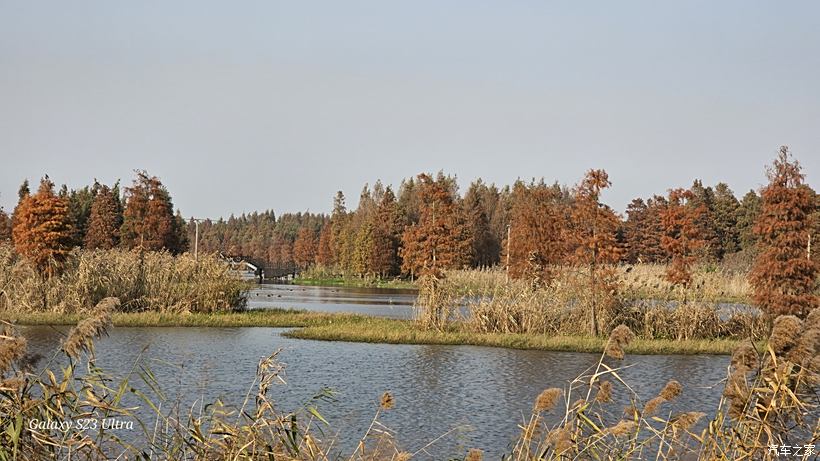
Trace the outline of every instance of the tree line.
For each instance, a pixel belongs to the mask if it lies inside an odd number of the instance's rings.
[[[16,251],[33,263],[40,273],[48,277],[59,274],[70,251],[78,247],[90,249],[135,248],[151,251],[167,250],[175,254],[187,251],[189,243],[186,223],[178,210],[175,215],[171,195],[158,178],[138,170],[132,184],[121,193],[118,182],[110,186],[95,181],[92,185],[70,191],[64,184],[57,192],[54,182],[47,175],[42,178],[36,191],[31,190],[27,179],[18,190],[18,203],[10,217],[0,208],[0,240],[12,240]]]
[[[790,286],[773,299],[756,299],[762,304],[794,305],[783,310],[794,311],[794,306],[816,301],[818,258],[810,245],[820,226],[818,195],[805,181],[799,164],[784,146],[767,172],[769,184],[738,199],[725,183],[707,186],[697,179],[689,188],[675,188],[662,195],[633,199],[624,218],[600,200],[612,183],[604,170],[590,170],[572,188],[535,179],[501,187],[475,179],[462,195],[455,176],[424,173],[401,182],[397,190],[378,182],[363,186],[356,209],[348,209],[343,191],[336,192],[331,214],[287,213],[277,217],[270,211],[199,222],[199,250],[249,258],[273,266],[320,266],[345,276],[415,276],[440,273],[445,269],[503,266],[513,278],[525,278],[536,284],[548,284],[563,265],[589,268],[592,290],[607,290],[611,266],[618,263],[665,263],[669,281],[685,287],[692,282],[692,268],[695,263],[742,259],[753,261],[751,279],[755,286]],[[30,193],[27,182],[20,187],[19,202],[11,218],[0,210],[0,239],[12,239],[18,252],[31,258],[45,274],[55,273],[70,248],[133,248],[185,252],[195,237],[196,223],[174,212],[170,195],[159,179],[139,170],[132,184],[121,195],[118,183],[110,186],[97,183],[79,190],[55,189],[49,177],[44,177],[36,193]]]

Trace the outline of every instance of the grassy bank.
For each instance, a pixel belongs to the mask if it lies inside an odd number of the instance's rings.
[[[412,321],[375,318],[328,323],[319,323],[285,333],[287,337],[318,340],[397,344],[436,345],[469,345],[517,349],[584,352],[599,352],[605,344],[606,339],[583,336],[555,336],[520,333],[476,333],[463,328],[453,327],[443,331],[424,329]],[[716,340],[650,340],[636,339],[625,349],[630,354],[729,354],[741,341],[724,339]]]
[[[435,345],[468,345],[537,350],[597,352],[604,346],[605,339],[580,336],[555,336],[540,334],[512,333],[477,333],[455,326],[443,331],[423,329],[413,321],[378,318],[349,314],[336,314],[291,310],[272,309],[268,310],[212,314],[202,313],[176,314],[152,312],[130,313],[112,313],[113,326],[128,327],[291,327],[296,328],[284,334],[289,337],[314,340],[398,344]],[[636,339],[626,348],[627,352],[635,354],[728,354],[741,342],[736,340],[654,340]],[[85,317],[77,314],[59,314],[46,312],[26,313],[3,313],[0,318],[21,325],[73,325]]]
[[[120,327],[304,327],[337,323],[354,323],[364,321],[364,317],[351,314],[334,314],[285,309],[262,310],[222,313],[189,313],[185,314],[152,312],[138,312],[128,313],[116,312],[111,315],[113,325]],[[3,312],[0,317],[4,320],[21,325],[74,325],[88,315],[60,314],[51,312],[13,313]]]

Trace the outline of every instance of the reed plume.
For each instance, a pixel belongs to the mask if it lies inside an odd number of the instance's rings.
[[[68,356],[78,360],[82,352],[93,354],[93,340],[107,333],[107,329],[111,326],[111,312],[121,304],[118,298],[105,298],[97,304],[94,310],[94,315],[79,322],[69,333],[67,337],[63,342],[62,349]]]

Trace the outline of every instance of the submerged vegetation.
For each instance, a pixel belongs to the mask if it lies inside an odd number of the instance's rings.
[[[374,419],[364,434],[349,434],[333,426],[321,415],[321,405],[333,392],[324,388],[302,407],[290,412],[281,409],[271,397],[272,386],[283,382],[277,350],[258,362],[257,375],[243,402],[234,407],[216,400],[185,409],[164,394],[149,369],[139,359],[127,376],[115,378],[94,365],[94,337],[104,334],[119,300],[108,298],[89,311],[91,315],[70,331],[56,356],[42,367],[26,351],[26,339],[18,334],[12,324],[3,323],[0,350],[0,459],[108,459],[112,458],[217,460],[230,459],[326,460],[341,457],[362,461],[393,461],[440,456],[432,444],[416,454],[400,450],[402,436],[380,423],[382,413],[395,410],[395,398],[387,392],[374,402]],[[810,460],[820,434],[817,416],[820,404],[817,391],[820,344],[820,310],[815,309],[804,321],[788,316],[779,316],[765,349],[748,342],[737,344],[719,405],[715,408],[693,408],[671,413],[668,405],[682,393],[693,392],[672,379],[650,399],[642,397],[621,377],[619,364],[637,339],[626,325],[620,325],[596,348],[602,352],[599,362],[563,387],[546,388],[533,403],[531,415],[519,425],[520,434],[504,459],[521,460],[597,459],[726,460],[771,458],[770,446],[802,447],[804,458]],[[126,440],[104,426],[84,427],[76,422],[89,420],[129,422],[134,436]],[[339,438],[355,441],[351,453],[338,453]],[[461,455],[466,460],[477,461],[484,457],[479,449],[471,449]],[[48,421],[73,422],[66,427],[38,423]],[[616,402],[629,401],[625,409]]]

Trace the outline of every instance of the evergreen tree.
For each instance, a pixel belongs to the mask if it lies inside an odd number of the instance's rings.
[[[353,252],[352,271],[358,275],[370,275],[376,272],[371,265],[375,251],[374,246],[374,225],[372,217],[365,217],[364,222],[357,229],[355,236],[355,240]]]
[[[498,263],[500,256],[500,241],[490,228],[490,217],[493,210],[488,209],[492,204],[487,203],[488,199],[492,201],[492,194],[488,187],[479,179],[471,184],[463,200],[464,211],[473,240],[471,264],[474,267],[485,267]]]
[[[626,250],[624,257],[626,261],[633,264],[647,260],[643,254],[643,248],[646,230],[648,222],[648,207],[642,198],[636,198],[631,201],[626,210],[627,218],[623,225],[622,233]]]
[[[715,195],[714,190],[710,187],[704,187],[700,179],[694,181],[692,186],[689,190],[691,193],[691,197],[685,200],[688,206],[698,211],[693,214],[698,231],[699,237],[705,244],[698,249],[700,259],[720,260],[722,255],[721,248],[721,244],[715,218]]]
[[[180,254],[188,251],[190,246],[190,242],[188,234],[186,221],[182,215],[180,210],[177,210],[172,222],[172,236],[167,248],[171,252],[174,254]]]
[[[374,273],[384,276],[398,275],[401,265],[398,254],[401,241],[401,233],[403,229],[403,221],[393,190],[388,186],[384,192],[373,219],[373,249],[370,255],[369,265]]]
[[[46,175],[41,181],[40,186],[36,194],[21,194],[21,199],[15,211],[12,234],[16,251],[32,263],[38,272],[46,277],[51,277],[60,273],[71,248],[72,229],[68,213],[68,206],[67,199],[54,194],[54,185]]]
[[[737,225],[737,211],[740,204],[726,183],[719,183],[715,186],[714,193],[714,209],[713,213],[714,225],[719,243],[719,258],[721,259],[727,254],[733,253],[739,250],[739,239]]]
[[[73,226],[72,245],[77,246],[82,246],[84,242],[93,203],[95,196],[99,189],[100,185],[96,181],[92,187],[87,186],[80,189],[70,191],[67,194],[69,210],[69,216]]]
[[[30,195],[30,190],[29,183],[28,179],[25,179],[21,185],[18,190],[18,203],[25,197],[29,195]]]
[[[12,226],[11,219],[0,206],[0,242],[6,241],[11,239],[12,231]]]
[[[754,251],[757,239],[754,231],[754,224],[760,212],[761,202],[760,196],[751,189],[743,198],[736,212],[736,222],[739,245],[740,249],[744,251]]]
[[[769,183],[761,192],[762,201],[760,213],[754,225],[754,231],[757,237],[757,255],[749,279],[753,288],[753,298],[756,305],[766,313],[772,316],[788,314],[804,317],[820,304],[816,293],[819,267],[816,259],[811,258],[809,251],[813,227],[811,217],[817,206],[813,191],[805,184],[799,163],[791,158],[787,147],[783,146],[773,164],[767,171]]]
[[[119,231],[123,219],[120,199],[115,194],[114,190],[105,185],[100,186],[92,204],[87,229],[84,240],[84,244],[86,248],[95,249],[110,249],[116,247],[119,243]]]

